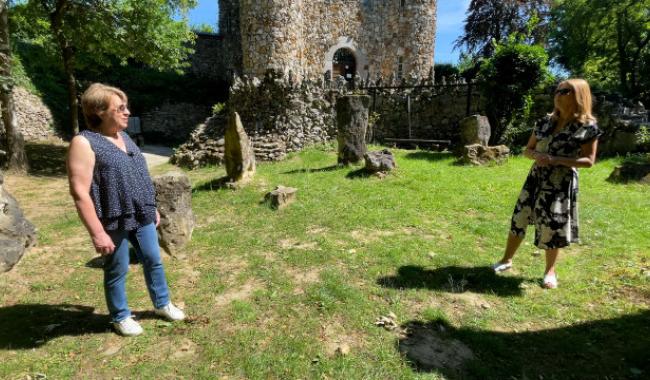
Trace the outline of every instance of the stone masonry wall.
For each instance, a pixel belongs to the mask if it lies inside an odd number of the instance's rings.
[[[399,72],[405,76],[412,72],[423,78],[428,74],[433,64],[436,23],[436,0],[397,0],[379,1],[357,0],[220,0],[221,9],[232,14],[238,9],[239,20],[220,20],[220,30],[226,38],[241,46],[243,75],[262,77],[269,68],[286,73],[291,70],[297,78],[318,79],[332,69],[332,61],[335,51],[341,48],[348,48],[353,52],[357,65],[357,71],[362,77],[379,74],[386,77]],[[223,31],[226,23],[239,23],[240,35]]]
[[[29,141],[40,140],[45,140],[59,137],[54,127],[55,123],[53,116],[50,110],[39,97],[33,94],[21,87],[14,87],[13,92],[13,97],[17,124],[21,131],[25,140]],[[4,127],[0,118],[0,134],[4,132]]]
[[[459,131],[457,123],[467,115],[468,86],[464,83],[440,86],[393,90],[370,91],[372,97],[370,112],[377,114],[377,121],[372,130],[372,140],[382,142],[384,138],[401,138],[446,140],[457,141]],[[470,114],[483,114],[483,103],[477,89],[473,89],[471,95]]]
[[[282,160],[288,152],[298,151],[308,145],[329,141],[335,137],[333,103],[333,95],[328,89],[307,81],[297,84],[281,74],[270,72],[262,79],[242,79],[236,78],[232,86],[229,100],[223,114],[208,118],[205,122],[196,128],[187,142],[179,147],[172,158],[172,163],[187,167],[193,168],[209,164],[221,164],[223,160],[224,133],[228,112],[235,111],[239,113],[246,132],[251,140],[257,159],[261,161]]]
[[[193,168],[209,164],[221,164],[223,159],[224,132],[227,112],[235,111],[240,114],[244,128],[252,141],[257,159],[263,161],[282,160],[288,152],[298,151],[309,145],[333,140],[336,136],[335,113],[334,105],[338,96],[350,93],[369,92],[372,98],[371,110],[380,116],[372,131],[374,140],[380,142],[387,137],[408,138],[409,117],[406,102],[407,97],[411,98],[411,138],[428,139],[448,139],[456,141],[458,133],[458,121],[466,116],[467,86],[462,84],[444,85],[428,88],[419,88],[384,90],[373,93],[369,90],[350,90],[347,86],[328,82],[295,81],[281,73],[270,72],[262,79],[235,79],[224,114],[209,118],[195,129],[189,140],[178,148],[172,158],[172,162],[187,167]],[[473,92],[471,113],[481,112],[481,102],[478,92]]]
[[[203,105],[199,105],[188,103],[175,103],[173,104],[164,104],[149,112],[145,113],[141,116],[141,127],[146,140],[162,141],[167,142],[182,142],[187,140],[194,129],[210,115],[210,107]]]

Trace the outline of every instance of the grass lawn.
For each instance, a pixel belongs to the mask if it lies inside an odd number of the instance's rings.
[[[562,251],[558,267],[559,289],[546,291],[539,286],[544,267],[544,253],[532,245],[532,228],[515,261],[514,269],[497,277],[487,267],[501,256],[513,207],[531,162],[516,156],[500,167],[458,167],[447,153],[395,150],[399,169],[383,179],[358,175],[358,167],[338,168],[332,147],[312,148],[278,163],[260,163],[253,182],[239,190],[219,189],[210,185],[225,174],[223,167],[213,167],[187,172],[194,184],[193,207],[198,222],[184,260],[164,258],[173,298],[191,317],[187,322],[170,324],[153,316],[140,265],[132,265],[128,285],[130,305],[142,323],[146,333],[136,338],[121,338],[110,330],[103,293],[102,276],[91,243],[74,210],[60,162],[63,149],[31,145],[31,153],[49,154],[49,161],[38,162],[30,176],[7,175],[4,183],[39,229],[39,245],[28,252],[17,268],[0,276],[0,378],[17,379],[46,375],[48,379],[75,378],[387,379],[497,378],[501,379],[646,378],[650,376],[650,195],[647,185],[608,183],[606,179],[620,159],[604,160],[581,173],[580,203],[582,243]],[[283,210],[273,210],[261,202],[265,193],[279,184],[298,188],[297,201]],[[161,174],[174,167],[164,164],[153,171]],[[375,325],[382,316],[385,327]]]

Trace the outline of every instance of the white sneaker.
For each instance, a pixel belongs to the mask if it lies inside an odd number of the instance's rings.
[[[495,273],[503,272],[512,268],[512,262],[500,263],[502,262],[497,262],[491,266]]]
[[[125,319],[121,321],[117,322],[113,322],[113,326],[120,335],[125,336],[136,336],[142,334],[143,330],[139,323],[130,316]]]
[[[186,316],[183,311],[175,306],[170,302],[170,303],[162,308],[154,309],[156,314],[161,316],[170,321],[178,321],[185,320]]]

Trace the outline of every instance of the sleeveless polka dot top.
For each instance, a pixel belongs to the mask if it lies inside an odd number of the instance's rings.
[[[78,134],[87,139],[95,155],[95,163],[90,193],[97,214],[105,230],[109,231],[118,230],[130,231],[149,224],[155,221],[156,211],[155,192],[144,157],[138,147],[125,132],[119,132],[122,136],[126,146],[126,153],[99,133],[87,129]]]

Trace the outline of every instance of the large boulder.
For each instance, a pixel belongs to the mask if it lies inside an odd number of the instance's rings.
[[[384,172],[388,172],[392,170],[396,167],[395,159],[392,153],[388,149],[384,149],[380,151],[375,151],[369,152],[364,155],[365,163],[365,170],[371,173]]]
[[[462,155],[460,159],[460,163],[475,165],[483,165],[491,163],[500,164],[509,157],[509,149],[506,145],[492,146],[484,146],[480,144],[473,144],[464,146]]]
[[[338,144],[338,163],[346,165],[350,163],[356,163],[362,160],[367,149],[365,139],[366,131],[368,127],[368,111],[370,103],[370,97],[366,95],[346,95],[338,98],[336,104],[336,114],[338,134],[337,136]]]
[[[163,175],[154,177],[153,181],[156,191],[156,199],[158,210],[161,216],[159,231],[159,239],[161,247],[169,254],[176,257],[183,257],[182,248],[190,241],[195,223],[195,218],[191,206],[191,186],[189,178],[184,173],[178,172],[171,172]]]
[[[224,159],[228,178],[234,182],[244,181],[252,178],[256,170],[255,155],[252,145],[245,131],[238,113],[234,112],[230,117],[225,132]]]
[[[491,128],[487,117],[479,115],[472,115],[465,118],[460,121],[460,138],[462,146],[468,145],[479,144],[487,147],[491,134]]]
[[[19,262],[26,250],[36,243],[36,230],[33,224],[28,221],[24,216],[16,200],[3,187],[3,176],[0,172],[0,273],[6,272],[13,268],[15,264]]]

